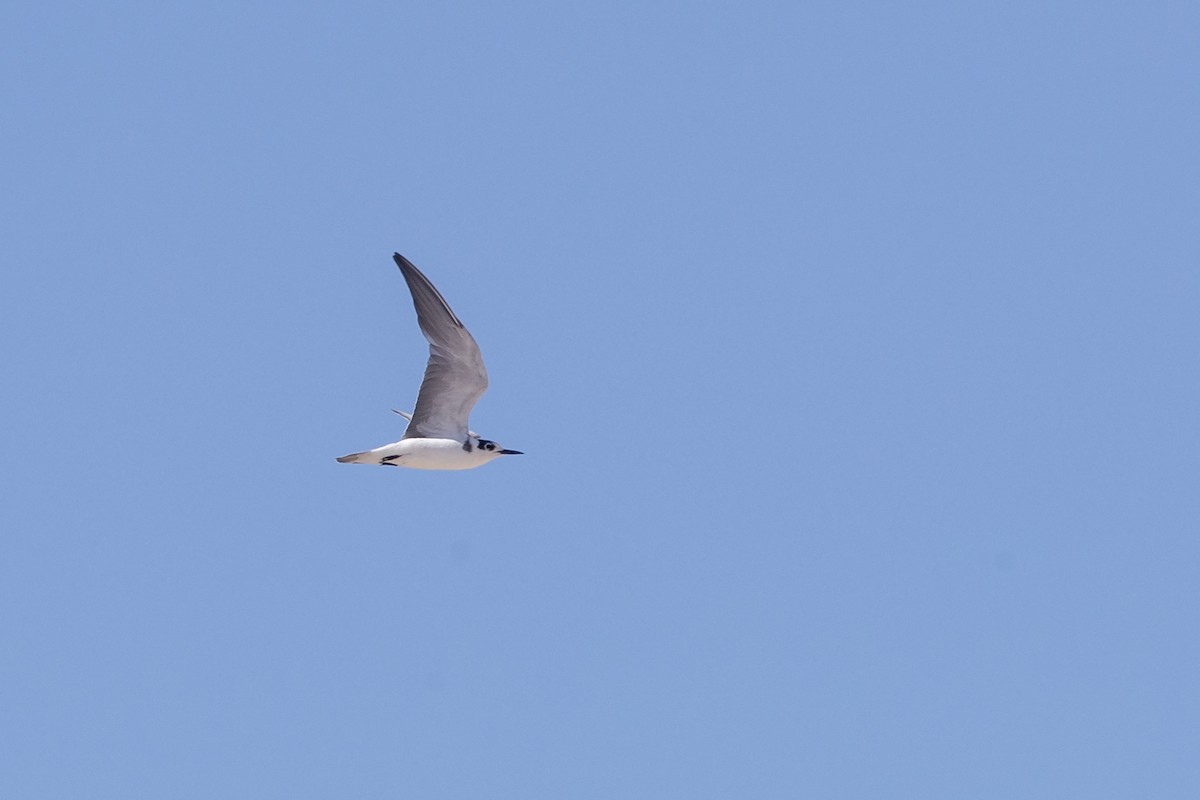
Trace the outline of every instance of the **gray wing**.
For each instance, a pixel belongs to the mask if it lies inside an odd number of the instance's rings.
[[[411,422],[413,415],[407,412],[401,411],[397,409],[393,409],[394,413],[403,417],[407,420]],[[472,430],[468,430],[468,435],[477,439],[481,438],[479,434]]]
[[[447,438],[464,442],[467,438],[469,413],[488,385],[487,375],[478,346],[437,290],[417,268],[397,252],[394,259],[409,286],[421,330],[430,344],[430,355],[413,414],[403,438]]]

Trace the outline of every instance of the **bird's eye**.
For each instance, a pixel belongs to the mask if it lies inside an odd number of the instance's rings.
[[[484,445],[484,448],[489,451],[490,451],[494,450],[495,446],[494,444],[490,443]]]

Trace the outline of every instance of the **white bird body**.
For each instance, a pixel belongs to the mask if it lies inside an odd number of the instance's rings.
[[[430,355],[413,414],[396,411],[410,421],[402,440],[370,450],[339,457],[337,462],[388,465],[431,470],[463,470],[480,466],[502,455],[522,454],[518,451],[501,449],[495,442],[481,438],[467,427],[469,412],[488,386],[487,375],[478,346],[437,290],[418,269],[397,252],[394,259],[409,287],[421,330],[430,344]]]
[[[472,448],[468,451],[463,442],[445,438],[413,438],[405,439],[365,452],[339,458],[339,462],[350,463],[391,464],[397,466],[429,470],[463,470],[480,466],[501,455],[500,451],[482,449],[478,439],[468,441]]]

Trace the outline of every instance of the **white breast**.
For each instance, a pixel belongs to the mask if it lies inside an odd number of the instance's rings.
[[[477,467],[491,460],[492,455],[473,447],[470,451],[464,450],[463,443],[452,439],[428,438],[404,439],[371,452],[382,458],[392,455],[400,456],[389,462],[398,466],[417,469],[436,470],[462,470]]]

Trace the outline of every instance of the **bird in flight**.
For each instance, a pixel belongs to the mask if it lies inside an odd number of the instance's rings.
[[[487,374],[476,342],[429,280],[407,259],[395,252],[394,259],[406,281],[413,299],[419,325],[430,346],[430,355],[413,413],[396,412],[410,421],[400,441],[369,450],[340,457],[337,462],[387,465],[432,470],[463,470],[481,466],[503,455],[520,455],[520,451],[502,449],[496,442],[481,438],[468,428],[469,412],[488,386]]]

